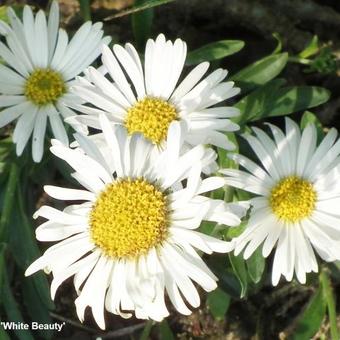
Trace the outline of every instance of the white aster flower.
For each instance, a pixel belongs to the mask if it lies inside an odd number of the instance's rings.
[[[262,167],[242,155],[234,154],[229,156],[241,165],[246,171],[227,169],[220,170],[226,175],[226,183],[230,185],[258,195],[250,200],[252,207],[249,222],[245,231],[238,237],[234,239],[236,256],[244,249],[244,258],[248,259],[263,242],[262,253],[266,258],[276,245],[272,274],[272,285],[277,285],[282,274],[289,281],[293,279],[294,271],[298,280],[302,283],[306,283],[306,273],[318,272],[318,265],[313,249],[323,260],[328,261],[340,260],[340,184],[339,180],[340,170],[340,140],[336,141],[337,133],[335,129],[331,129],[317,148],[317,134],[315,126],[311,124],[306,127],[301,135],[299,127],[291,119],[286,118],[286,135],[277,127],[269,124],[274,138],[274,142],[263,130],[253,127],[256,136],[248,135],[244,136],[261,163]]]
[[[94,128],[100,129],[98,117],[103,112],[113,124],[125,125],[129,134],[140,132],[162,150],[170,124],[174,121],[185,121],[188,126],[188,133],[186,137],[187,145],[210,144],[230,150],[235,147],[228,139],[225,132],[238,130],[238,125],[232,122],[229,118],[239,115],[239,110],[230,106],[211,107],[238,94],[240,89],[235,87],[233,82],[222,82],[228,74],[226,70],[218,69],[202,80],[201,79],[207,71],[209,66],[209,62],[204,62],[195,67],[184,79],[180,84],[176,87],[184,66],[187,51],[186,43],[179,39],[174,42],[167,41],[162,33],[155,40],[149,39],[146,46],[144,68],[135,48],[129,43],[123,47],[119,45],[113,45],[113,53],[107,46],[103,46],[102,57],[103,66],[108,72],[109,77],[105,77],[102,73],[94,68],[89,68],[86,78],[79,78],[79,84],[71,89],[84,100],[92,105],[75,105],[74,108],[85,114],[68,119],[69,123],[81,123]]]
[[[10,22],[10,26],[0,20],[0,33],[5,36],[7,45],[0,41],[0,56],[8,66],[0,65],[0,107],[4,108],[0,113],[0,128],[18,118],[12,139],[16,144],[17,155],[21,155],[32,133],[32,153],[35,163],[42,159],[45,133],[48,117],[54,136],[65,144],[68,144],[68,138],[60,114],[65,118],[75,114],[68,106],[82,101],[69,91],[72,79],[83,71],[99,56],[102,44],[106,44],[110,41],[110,37],[103,38],[102,22],[94,24],[87,22],[77,31],[69,43],[68,36],[64,29],[59,29],[59,10],[57,2],[53,0],[47,22],[44,12],[40,10],[34,18],[31,7],[25,6],[23,12],[23,19],[22,23],[11,8],[7,9]]]
[[[204,263],[194,248],[209,254],[213,252],[226,252],[232,249],[229,243],[195,231],[203,219],[231,226],[238,225],[244,210],[241,206],[211,199],[201,195],[224,185],[223,177],[211,177],[201,180],[201,160],[205,153],[203,146],[197,146],[181,155],[180,150],[183,138],[179,121],[172,123],[169,129],[167,148],[152,163],[149,155],[153,146],[139,134],[128,136],[125,128],[118,126],[112,128],[107,119],[101,115],[100,121],[107,144],[107,152],[103,152],[104,148],[99,149],[92,141],[81,135],[76,135],[80,148],[71,149],[54,140],[51,152],[68,162],[75,171],[72,175],[86,189],[80,190],[46,186],[45,191],[52,197],[63,200],[83,200],[87,202],[68,206],[62,211],[46,206],[39,208],[34,217],[42,216],[48,220],[37,228],[36,235],[40,241],[62,241],[51,247],[27,269],[26,276],[42,269],[53,272],[51,291],[53,299],[58,286],[74,274],[74,285],[79,295],[75,302],[79,319],[83,322],[85,306],[90,306],[96,321],[101,328],[105,328],[104,315],[104,305],[107,311],[128,318],[135,313],[136,318],[161,320],[169,314],[164,300],[166,291],[171,302],[180,313],[191,314],[189,306],[197,307],[201,300],[192,280],[208,291],[215,289],[217,279]]]

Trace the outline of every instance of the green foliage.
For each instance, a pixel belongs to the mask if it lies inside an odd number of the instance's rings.
[[[272,34],[272,35],[276,41],[277,42],[277,46],[276,47],[272,53],[272,54],[276,54],[281,52],[282,50],[282,40],[280,35],[278,35],[280,34],[276,32]]]
[[[239,101],[235,106],[240,109],[241,115],[235,120],[240,124],[250,122],[269,117],[287,115],[299,111],[314,107],[326,102],[329,98],[330,94],[328,90],[320,87],[304,86],[280,87],[285,83],[280,79],[275,79],[251,93]]]
[[[134,13],[131,18],[132,20],[132,25],[133,31],[139,50],[143,50],[147,40],[150,35],[154,15],[153,8],[150,8]],[[150,1],[146,0],[135,0],[135,6],[138,7],[146,4]]]
[[[305,71],[303,72],[310,73],[316,72],[322,74],[334,73],[336,72],[338,68],[336,56],[334,55],[332,49],[326,46],[322,48],[321,48],[318,55],[311,62],[304,70]]]
[[[7,6],[0,6],[0,20],[1,20],[8,23],[7,10]]]
[[[175,338],[171,329],[166,319],[163,320],[163,321],[158,324],[159,334],[159,339],[166,340],[174,340]]]
[[[134,6],[130,9],[125,10],[113,15],[106,18],[103,20],[107,21],[120,17],[128,15],[142,11],[158,6],[166,4],[174,1],[176,0],[147,0],[143,2],[145,3],[135,6]]]
[[[77,0],[79,1],[80,9],[81,14],[84,21],[92,20],[91,19],[91,15],[90,0]]]
[[[237,86],[241,87],[241,92],[244,94],[257,87],[265,84],[280,74],[283,69],[286,65],[288,60],[288,53],[281,53],[277,54],[271,55],[259,60],[243,69],[236,74],[230,78],[235,81]]]
[[[319,329],[325,316],[326,308],[326,304],[324,300],[323,295],[322,287],[319,288],[314,294],[308,303],[302,314],[299,318],[298,322],[291,340],[308,340],[312,338]]]
[[[261,279],[265,269],[265,260],[263,256],[262,257],[262,252],[261,247],[260,247],[255,250],[255,251],[250,258],[246,261],[248,272],[250,278],[255,284],[259,283]]]
[[[320,121],[316,116],[316,115],[309,111],[305,111],[301,119],[300,125],[301,129],[303,129],[309,124],[314,124],[315,128],[316,127],[317,135],[319,144],[324,136],[324,133],[322,125]]]
[[[248,289],[248,278],[246,264],[244,259],[243,258],[242,254],[235,256],[233,254],[229,254],[229,259],[233,270],[236,276],[239,281],[241,288],[240,297],[243,298],[247,295]]]
[[[228,310],[230,303],[230,296],[223,291],[222,289],[218,288],[216,288],[216,289],[208,294],[207,301],[207,305],[208,305],[211,312],[215,319],[219,320],[223,320],[225,315]]]
[[[301,58],[308,58],[316,54],[319,50],[319,45],[318,38],[317,36],[313,36],[313,37],[309,43],[307,45],[304,50],[303,50],[297,55]]]
[[[234,54],[240,51],[244,46],[244,42],[237,40],[220,40],[222,41],[217,41],[203,46],[193,51],[189,52],[186,61],[187,65],[198,64],[205,61],[209,61],[218,60],[230,55]]]
[[[1,300],[3,306],[8,320],[15,322],[24,322],[24,319],[17,303],[16,302],[11,289],[5,265],[6,260],[5,257],[5,251],[7,247],[4,243],[0,243],[0,266],[1,288]],[[29,330],[14,330],[15,333],[19,340],[34,340],[33,336]]]

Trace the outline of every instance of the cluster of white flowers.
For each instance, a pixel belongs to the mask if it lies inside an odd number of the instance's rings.
[[[214,106],[240,93],[231,81],[224,81],[228,72],[219,68],[204,78],[210,64],[206,61],[198,65],[179,83],[186,59],[186,44],[181,40],[167,41],[162,33],[156,40],[148,39],[145,51],[144,65],[132,44],[107,46],[111,38],[103,37],[102,24],[84,23],[68,44],[68,35],[59,27],[59,8],[53,1],[48,21],[41,10],[35,16],[27,5],[21,22],[10,8],[8,14],[10,25],[0,22],[0,32],[8,44],[0,43],[0,57],[6,62],[0,68],[0,128],[18,118],[13,136],[18,156],[22,153],[31,135],[33,160],[38,162],[42,159],[47,116],[53,133],[51,152],[68,163],[74,170],[72,175],[84,189],[73,189],[45,185],[46,193],[56,199],[76,202],[61,211],[44,205],[33,216],[47,219],[35,230],[39,241],[58,241],[27,269],[26,276],[43,269],[53,274],[51,289],[52,299],[63,281],[74,276],[74,285],[78,296],[75,302],[79,319],[83,321],[85,308],[90,306],[98,326],[105,329],[104,310],[127,318],[134,315],[138,318],[160,321],[169,314],[165,301],[165,293],[177,311],[186,315],[192,313],[188,306],[199,307],[200,297],[193,281],[209,292],[215,289],[217,278],[202,260],[200,252],[241,253],[247,260],[261,244],[264,258],[275,248],[272,276],[273,285],[278,284],[281,274],[289,281],[295,276],[303,284],[306,280],[306,273],[317,272],[318,266],[314,250],[325,261],[340,260],[340,214],[336,207],[340,201],[340,141],[336,142],[337,132],[332,128],[318,147],[316,128],[312,123],[302,131],[291,119],[286,119],[286,133],[269,124],[273,138],[259,128],[253,128],[255,135],[248,134],[244,136],[254,153],[254,161],[235,152],[229,156],[245,170],[217,169],[217,155],[212,146],[232,151],[234,146],[226,136],[226,132],[238,131],[239,127],[231,119],[243,113],[230,106]],[[239,226],[247,211],[250,217],[244,232],[230,241],[222,240],[197,231],[203,221],[212,221],[227,227]],[[248,201],[228,203],[205,195],[226,185],[245,190],[256,195]],[[71,147],[60,114],[77,132]],[[97,68],[88,67],[100,54],[103,65]],[[83,72],[85,76],[74,78]]]

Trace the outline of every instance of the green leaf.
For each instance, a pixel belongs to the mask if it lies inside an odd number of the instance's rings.
[[[287,115],[299,111],[305,110],[309,108],[314,107],[326,102],[329,98],[330,94],[328,90],[320,87],[303,86],[293,87],[289,87],[279,88],[282,84],[282,80],[276,79],[255,91],[245,97],[235,105],[241,111],[241,115],[234,120],[240,124],[268,117]]]
[[[305,129],[308,124],[314,124],[316,128],[317,134],[318,143],[319,142],[323,139],[324,135],[323,127],[320,121],[315,114],[309,111],[305,111],[301,119],[300,125],[301,129]]]
[[[281,52],[282,48],[282,39],[279,33],[276,32],[271,35],[275,38],[276,42],[277,40],[277,45],[273,52],[272,53],[272,54],[276,54]]]
[[[257,284],[261,280],[265,267],[265,260],[262,254],[261,248],[259,246],[252,255],[246,262],[249,276],[254,283]]]
[[[80,9],[81,14],[84,21],[88,21],[91,20],[91,13],[90,4],[90,0],[77,0],[79,1]]]
[[[240,225],[239,226],[233,227],[226,229],[225,233],[224,234],[226,238],[227,239],[231,239],[237,237],[242,234],[245,229],[246,229],[248,222],[249,221],[242,221]]]
[[[4,331],[3,327],[0,327],[0,339],[3,340],[11,340],[9,336],[5,330]],[[2,322],[1,318],[0,321],[1,322]]]
[[[8,23],[9,21],[7,14],[7,6],[0,6],[0,20],[5,22]]]
[[[308,124],[314,124],[316,127],[321,129],[322,131],[322,125],[320,121],[315,114],[309,111],[305,111],[301,119],[300,125],[301,129],[305,129],[306,128]]]
[[[40,297],[35,285],[34,281],[27,278],[25,278],[22,283],[23,298],[26,309],[32,321],[37,322],[41,324],[51,324],[52,322],[48,310],[44,304],[40,302]],[[45,339],[51,339],[54,333],[50,330],[38,330],[39,334]]]
[[[236,169],[238,168],[238,164],[236,163],[228,157],[228,152],[230,151],[225,151],[227,150],[221,148],[217,148],[218,158],[219,167],[222,168],[231,168]],[[239,147],[237,139],[235,133],[227,133],[227,136],[230,141],[235,145],[235,149],[231,151],[238,154],[239,151]]]
[[[14,322],[21,323],[19,322],[25,323],[25,322],[16,301],[14,297],[9,284],[4,262],[5,261],[3,252],[4,248],[1,244],[0,266],[1,280],[2,284],[1,291],[2,303],[5,313],[7,317],[5,321]],[[34,340],[30,330],[14,330],[15,333],[19,340]]]
[[[163,5],[174,1],[176,0],[148,0],[143,4],[138,6],[134,6],[134,7],[120,12],[111,16],[105,18],[104,21],[107,21],[112,20],[116,18],[128,15],[142,11],[158,6]]]
[[[140,337],[140,340],[148,340],[150,339],[150,335],[152,328],[154,324],[155,323],[151,320],[148,320],[146,323],[142,333]]]
[[[139,49],[141,50],[143,49],[150,34],[154,15],[153,8],[148,9],[132,14],[132,26],[136,42]],[[150,1],[146,0],[135,0],[135,6],[139,6],[147,4]]]
[[[159,339],[166,340],[175,340],[175,336],[174,336],[172,331],[166,319],[165,319],[160,323],[158,324],[159,332],[160,336]]]
[[[291,340],[310,340],[319,329],[321,325],[325,315],[326,309],[326,304],[323,297],[323,293],[320,287],[314,295],[313,295],[308,304],[304,310],[298,321],[296,328]]]
[[[11,226],[12,227],[9,240],[13,255],[17,263],[23,271],[35,260],[41,255],[33,234],[31,225],[26,215],[23,204],[23,199],[20,191],[17,196],[17,213],[12,217]],[[48,310],[54,308],[54,304],[51,300],[49,292],[49,286],[45,274],[41,272],[35,274],[31,277],[25,279],[32,281],[35,287],[37,295],[41,298],[39,302],[45,307],[45,312],[48,313]]]
[[[224,317],[229,307],[230,303],[230,296],[223,291],[222,289],[218,288],[215,289],[215,290],[209,293],[208,294],[207,301],[207,305],[208,305],[211,312],[215,319],[220,320],[224,319]]]
[[[301,58],[307,58],[316,54],[317,52],[318,54],[319,48],[318,37],[315,35],[308,44],[303,51],[302,51],[297,55]]]
[[[325,300],[327,308],[329,318],[331,338],[333,340],[339,340],[339,333],[337,325],[336,299],[334,294],[332,285],[329,273],[327,269],[326,268],[322,268],[319,275],[321,287],[322,287],[323,299]]]
[[[225,256],[220,255],[216,255],[212,257],[207,257],[206,261],[208,266],[218,278],[219,287],[231,296],[235,298],[239,298],[241,294],[242,289],[238,279],[229,265],[228,267],[228,262]]]
[[[14,204],[15,200],[15,195],[18,182],[19,173],[19,169],[16,163],[12,163],[10,167],[10,172],[8,180],[5,194],[4,203],[0,219],[0,240],[3,241],[7,238],[8,232],[7,228],[8,228],[10,218]]]
[[[243,69],[239,72],[230,78],[235,81],[237,86],[241,86],[241,93],[246,93],[258,86],[263,85],[277,76],[283,69],[287,63],[288,59],[288,53],[281,53],[268,56],[260,60],[259,60]]]
[[[242,298],[246,296],[248,288],[248,282],[247,271],[245,261],[242,256],[242,254],[238,256],[234,256],[234,255],[229,253],[229,259],[233,269],[234,273],[238,279],[241,286],[241,292],[240,297]]]
[[[204,61],[209,61],[218,60],[230,55],[234,54],[241,50],[244,46],[244,42],[237,40],[221,40],[211,43],[210,43],[189,53],[188,54],[186,62],[189,66],[190,65],[198,64]]]

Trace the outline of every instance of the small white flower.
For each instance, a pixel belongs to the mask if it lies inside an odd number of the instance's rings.
[[[277,127],[269,124],[274,138],[274,142],[262,129],[252,128],[257,136],[245,135],[246,139],[261,163],[262,167],[242,155],[234,154],[229,156],[241,165],[246,171],[226,169],[220,171],[226,175],[226,183],[230,185],[258,195],[250,200],[252,208],[248,225],[245,231],[234,240],[236,256],[245,248],[243,256],[248,259],[263,242],[262,253],[266,258],[276,245],[272,274],[272,285],[277,285],[282,274],[289,281],[293,279],[294,271],[298,280],[302,283],[306,283],[306,273],[318,272],[318,265],[313,249],[326,261],[340,260],[340,184],[339,180],[340,170],[340,140],[336,141],[337,133],[335,129],[331,129],[317,148],[317,134],[315,126],[311,124],[306,127],[301,135],[299,127],[290,119],[286,117],[286,135]]]
[[[21,155],[31,135],[33,134],[32,145],[33,160],[38,163],[43,156],[44,140],[48,116],[54,136],[65,144],[68,144],[68,138],[60,114],[65,118],[76,114],[68,108],[69,104],[81,103],[82,101],[69,91],[73,79],[94,61],[100,53],[102,43],[106,44],[110,41],[110,37],[103,38],[102,22],[94,24],[87,22],[77,31],[69,43],[68,36],[64,29],[59,29],[59,10],[57,2],[53,0],[47,22],[44,12],[40,10],[34,17],[30,6],[24,6],[22,23],[12,9],[8,8],[8,15],[10,22],[10,26],[0,20],[0,33],[5,36],[7,44],[0,42],[0,56],[8,66],[0,65],[0,108],[4,108],[0,113],[0,128],[18,118],[12,139],[16,144],[17,155]]]
[[[112,127],[103,114],[99,120],[108,146],[99,148],[89,139],[80,135],[75,135],[80,147],[71,149],[54,140],[51,152],[69,163],[75,171],[72,175],[85,189],[80,190],[46,186],[45,191],[54,198],[64,200],[83,200],[87,202],[68,206],[62,211],[46,206],[41,207],[35,214],[49,220],[37,228],[36,235],[40,241],[62,241],[51,247],[27,269],[26,275],[30,275],[39,270],[46,268],[53,273],[51,292],[53,298],[58,287],[63,281],[74,275],[74,284],[79,296],[75,302],[79,319],[83,321],[86,306],[90,306],[96,321],[101,328],[105,328],[104,315],[104,305],[107,311],[129,318],[133,313],[138,318],[160,321],[169,314],[164,300],[166,291],[171,302],[180,313],[191,314],[189,306],[197,307],[200,303],[200,298],[192,280],[208,291],[215,289],[217,279],[204,263],[194,248],[206,253],[231,251],[232,247],[229,243],[196,231],[203,219],[231,226],[238,226],[245,210],[240,205],[230,204],[203,196],[207,192],[223,186],[225,180],[221,177],[211,177],[201,180],[201,161],[205,154],[204,148],[200,145],[180,154],[183,139],[181,123],[175,121],[169,128],[167,147],[157,158],[149,158],[153,146],[139,134],[128,135],[126,129],[120,126]]]
[[[144,70],[137,52],[130,42],[123,47],[119,45],[113,45],[113,52],[104,45],[102,53],[102,60],[104,68],[108,71],[109,78],[94,68],[89,68],[86,78],[79,78],[79,84],[71,89],[92,106],[75,105],[74,108],[85,114],[68,119],[69,123],[81,123],[94,128],[100,129],[98,118],[99,114],[104,113],[113,124],[125,125],[129,133],[140,132],[154,144],[163,149],[168,129],[172,121],[185,121],[188,126],[188,133],[186,137],[187,145],[210,144],[230,150],[235,147],[228,139],[225,132],[238,130],[239,126],[227,118],[238,116],[239,112],[236,108],[225,106],[211,107],[239,93],[239,88],[235,88],[233,82],[222,82],[228,74],[226,70],[218,69],[202,80],[209,67],[209,62],[204,62],[195,67],[184,79],[180,84],[176,87],[184,66],[187,50],[186,43],[179,39],[174,42],[167,41],[162,33],[155,40],[149,39],[146,46],[145,53]]]

